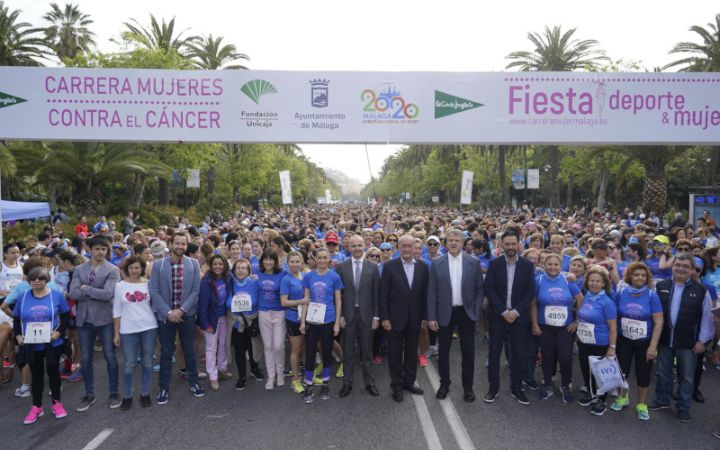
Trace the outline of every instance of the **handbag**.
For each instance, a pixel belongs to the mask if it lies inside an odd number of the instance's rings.
[[[258,319],[256,318],[252,320],[249,324],[245,315],[241,313],[241,317],[243,321],[244,327],[245,332],[251,337],[257,337],[260,333]]]
[[[616,357],[611,357],[589,356],[589,365],[597,386],[597,391],[592,395],[602,395],[615,389],[620,388],[628,388],[628,385],[620,368],[618,361]]]

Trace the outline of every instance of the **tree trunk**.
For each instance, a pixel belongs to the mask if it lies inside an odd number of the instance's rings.
[[[667,198],[667,182],[664,166],[650,165],[645,165],[645,177],[643,191],[643,202],[642,207],[645,212],[655,211],[658,216],[662,216],[665,210]]]
[[[566,207],[572,209],[574,204],[574,195],[575,175],[571,172],[568,177],[568,183],[566,193]],[[572,159],[575,155],[574,150],[569,150],[567,157]]]
[[[609,176],[608,172],[605,170],[603,170],[600,178],[598,187],[597,208],[599,211],[603,211],[606,206],[606,193],[608,184]]]
[[[509,199],[505,167],[507,146],[501,144],[498,148],[498,167],[499,187],[500,189],[502,206],[507,206],[509,203]]]
[[[718,163],[720,158],[720,146],[713,146],[709,148],[708,155],[709,160],[707,166],[705,185],[708,186],[715,186],[718,167]]]
[[[146,177],[142,175],[138,175],[136,182],[135,190],[135,194],[133,204],[135,208],[139,208],[142,206],[144,194],[144,190],[146,182]]]
[[[168,206],[169,198],[169,182],[162,178],[158,178],[158,206],[164,207]]]
[[[560,152],[558,146],[549,146],[550,156],[550,163],[551,167],[550,170],[551,178],[550,197],[549,201],[552,208],[559,207],[560,201],[560,185],[558,181],[558,176],[560,169]]]

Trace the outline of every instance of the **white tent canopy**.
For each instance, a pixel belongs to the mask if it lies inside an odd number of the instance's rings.
[[[50,204],[46,202],[23,202],[2,200],[0,203],[1,217],[3,222],[25,219],[29,219],[41,217],[49,217],[51,214]]]

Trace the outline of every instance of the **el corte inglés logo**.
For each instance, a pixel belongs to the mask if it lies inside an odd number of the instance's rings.
[[[484,106],[483,104],[435,90],[435,119],[462,112]]]
[[[13,106],[20,103],[26,102],[27,100],[2,92],[0,92],[0,108],[4,108],[6,107]]]

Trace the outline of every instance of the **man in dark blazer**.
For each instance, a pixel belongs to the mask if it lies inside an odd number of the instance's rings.
[[[372,343],[374,331],[379,327],[379,306],[378,301],[380,277],[377,265],[364,258],[364,241],[361,236],[355,235],[349,239],[349,249],[352,256],[337,266],[337,271],[341,278],[344,287],[342,291],[342,309],[341,326],[344,327],[342,339],[344,371],[343,384],[339,395],[344,398],[351,393],[353,383],[354,343],[359,341],[362,361],[363,377],[366,389],[371,396],[379,396],[371,371],[373,366]]]
[[[426,316],[428,273],[427,265],[422,261],[413,258],[414,238],[409,235],[403,235],[399,240],[400,258],[392,259],[384,264],[380,283],[380,294],[379,298],[381,323],[387,334],[387,349],[393,399],[397,402],[403,402],[403,389],[417,395],[421,395],[425,392],[415,384],[418,360],[418,338],[420,329],[426,327]]]
[[[509,228],[502,234],[501,245],[504,255],[491,260],[485,280],[485,293],[489,299],[488,318],[490,329],[490,349],[488,373],[489,390],[483,401],[493,403],[499,390],[500,379],[499,375],[500,365],[500,358],[505,337],[509,337],[511,359],[511,394],[520,404],[530,404],[522,389],[522,378],[525,355],[525,343],[530,321],[530,304],[535,295],[535,276],[532,262],[518,255],[520,247],[518,231],[514,228]]]
[[[427,304],[428,325],[431,330],[438,331],[440,387],[435,396],[439,399],[445,399],[448,395],[450,383],[449,356],[453,332],[456,326],[459,332],[462,361],[462,383],[465,401],[472,402],[476,399],[473,390],[475,351],[475,328],[483,298],[483,284],[481,270],[478,259],[462,252],[464,233],[457,229],[452,229],[446,235],[448,253],[435,258],[430,269]]]

